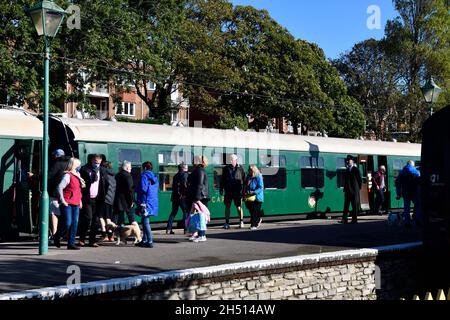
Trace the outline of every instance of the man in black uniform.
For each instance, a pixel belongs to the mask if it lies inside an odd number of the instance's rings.
[[[342,223],[347,224],[348,222],[349,205],[352,204],[352,219],[351,223],[356,224],[357,222],[357,215],[359,210],[360,204],[360,190],[362,185],[362,181],[359,170],[351,156],[347,156],[347,165],[344,182],[344,191],[345,195],[344,208]]]
[[[238,159],[237,155],[230,155],[230,160],[231,164],[227,165],[223,170],[220,186],[220,195],[224,195],[223,194],[225,190],[224,202],[225,206],[225,214],[226,222],[223,228],[226,229],[230,229],[229,221],[231,204],[233,201],[237,209],[240,220],[239,228],[244,228],[243,214],[242,203],[243,193],[243,189],[245,178],[245,172],[242,166],[238,164]]]
[[[183,215],[183,222],[182,224],[186,234],[186,229],[185,222],[187,218],[190,208],[187,207],[187,198],[186,200],[187,193],[188,171],[188,166],[182,162],[178,167],[179,171],[173,178],[171,199],[172,203],[172,211],[169,218],[166,230],[166,234],[174,234],[172,228],[175,216],[177,215],[179,207],[181,208]]]

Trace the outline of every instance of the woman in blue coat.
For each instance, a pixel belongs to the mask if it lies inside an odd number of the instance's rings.
[[[247,179],[247,185],[245,194],[245,198],[246,204],[251,214],[251,225],[250,230],[256,230],[260,226],[262,221],[261,216],[261,208],[264,201],[264,188],[263,177],[256,165],[251,165],[249,169],[249,173]]]
[[[136,190],[137,194],[137,198],[138,208],[141,214],[142,221],[143,227],[143,238],[142,242],[138,243],[137,246],[152,248],[153,246],[153,240],[151,232],[150,221],[150,216],[158,216],[158,191],[159,185],[157,176],[152,172],[153,166],[151,162],[145,162],[142,166],[144,171],[141,175],[141,180]]]

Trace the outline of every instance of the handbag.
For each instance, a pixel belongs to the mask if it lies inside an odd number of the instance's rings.
[[[255,202],[256,200],[256,195],[246,195],[244,199],[245,202]]]

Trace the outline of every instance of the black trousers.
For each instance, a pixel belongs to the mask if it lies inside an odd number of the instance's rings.
[[[375,214],[379,214],[381,209],[382,210],[383,210],[385,199],[385,192],[382,190],[376,190],[375,208]]]
[[[349,209],[350,203],[352,207],[352,221],[357,221],[357,217],[359,209],[359,195],[356,195],[345,192],[344,208],[343,215],[343,220],[346,221],[348,220]]]
[[[184,229],[186,229],[185,222],[187,219],[190,210],[188,208],[185,200],[183,199],[179,199],[181,200],[176,200],[172,201],[172,209],[168,222],[166,229],[168,230],[172,230],[174,220],[178,212],[179,208],[181,208],[183,214],[183,218],[182,225]]]
[[[251,227],[258,227],[259,222],[261,218],[261,212],[262,202],[255,201],[253,202],[248,202],[246,203],[251,215],[251,217],[250,221]]]
[[[79,237],[80,241],[85,241],[86,237],[89,231],[89,243],[95,243],[95,238],[97,233],[97,229],[98,223],[97,221],[100,214],[99,210],[101,210],[102,206],[97,199],[89,199],[87,200],[83,199],[83,207],[80,214],[80,222],[78,228]]]

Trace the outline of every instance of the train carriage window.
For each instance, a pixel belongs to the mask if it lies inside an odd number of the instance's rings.
[[[393,167],[393,174],[395,179],[399,174],[400,172],[403,168],[405,164],[404,165],[404,161],[400,160],[395,160],[394,159],[392,169]]]
[[[286,157],[283,155],[272,155],[260,154],[259,159],[259,164],[261,173],[264,179],[264,186],[266,190],[278,190],[287,188],[287,180],[286,161]]]
[[[325,182],[324,171],[324,158],[320,157],[307,157],[303,156],[299,159],[300,164],[301,176],[301,187],[305,189],[315,188],[316,189],[323,188]]]
[[[336,170],[337,176],[336,174],[337,180],[337,188],[344,188],[345,175],[346,169],[346,158],[336,158]]]
[[[187,164],[189,168],[189,172],[193,171],[192,170],[193,158],[193,154],[190,152],[181,151],[163,151],[159,152],[158,156],[159,166],[159,183],[160,191],[164,192],[168,192],[172,190],[172,185],[174,176],[178,173],[178,165],[183,162]]]
[[[230,164],[230,157],[233,153],[219,153],[217,152],[212,154],[212,162],[213,168],[214,180],[213,178],[214,189],[219,190],[220,188],[220,182],[222,178],[223,170],[224,167],[228,164]],[[235,153],[237,155],[238,159],[238,164],[244,166],[244,170],[246,171],[244,157],[243,155],[239,153]]]
[[[118,159],[119,163],[123,163],[125,160],[130,162],[133,164],[137,165],[142,163],[141,158],[141,151],[137,149],[119,149],[118,152]]]

